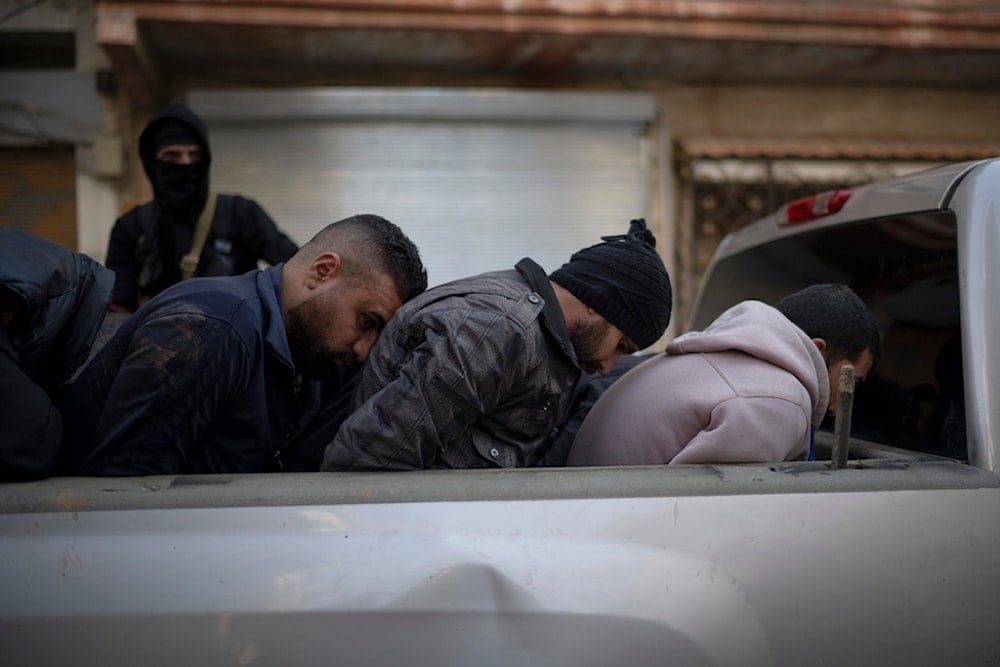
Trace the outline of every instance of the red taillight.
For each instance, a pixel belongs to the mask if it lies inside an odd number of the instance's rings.
[[[832,214],[840,211],[852,194],[850,189],[839,189],[808,196],[788,203],[778,215],[778,225],[783,226],[802,223]]]

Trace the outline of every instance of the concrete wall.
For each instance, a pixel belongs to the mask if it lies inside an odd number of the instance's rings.
[[[915,89],[900,87],[829,87],[817,86],[722,87],[668,86],[658,88],[662,105],[669,115],[675,139],[689,137],[870,143],[874,142],[953,145],[956,149],[990,146],[1000,148],[1000,91],[966,91],[950,89]]]

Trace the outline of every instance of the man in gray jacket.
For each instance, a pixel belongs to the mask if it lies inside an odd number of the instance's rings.
[[[627,236],[605,237],[604,242],[575,253],[569,262],[549,276],[532,259],[522,259],[513,270],[487,273],[435,287],[399,309],[372,350],[357,389],[352,412],[326,450],[322,470],[404,470],[409,469],[515,467],[562,464],[565,452],[547,451],[553,432],[568,414],[573,386],[582,370],[606,373],[620,356],[651,346],[665,331],[670,318],[671,292],[667,271],[655,248],[655,239],[642,220],[633,220]]]

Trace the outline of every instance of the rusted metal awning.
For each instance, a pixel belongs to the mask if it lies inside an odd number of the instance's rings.
[[[96,3],[97,37],[130,95],[141,107],[157,104],[173,90],[196,84],[250,86],[460,83],[552,87],[583,85],[626,87],[642,80],[708,83],[895,83],[993,88],[1000,82],[1000,9],[989,3],[966,3],[962,7],[883,0],[874,3],[712,0],[595,0],[584,2],[549,0],[285,0],[100,0]]]

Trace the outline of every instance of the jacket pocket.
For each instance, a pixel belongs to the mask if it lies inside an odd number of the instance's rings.
[[[501,468],[513,468],[518,467],[517,454],[514,448],[504,443],[496,441],[480,431],[472,430],[471,437],[474,451],[478,454],[478,461],[469,463],[469,467],[488,468],[492,467]]]

